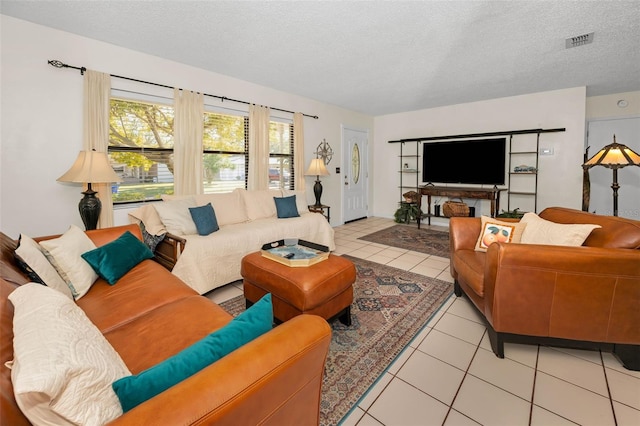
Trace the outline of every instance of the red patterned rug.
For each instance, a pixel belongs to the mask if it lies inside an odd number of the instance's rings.
[[[401,352],[405,348],[452,293],[453,285],[443,281],[345,255],[357,268],[357,277],[354,286],[354,301],[351,308],[352,324],[349,328],[337,320],[331,323],[332,339],[326,364],[323,384],[321,408],[321,426],[337,425],[341,420],[358,402]],[[244,310],[244,298],[240,296],[220,304],[223,308],[235,316]]]
[[[359,239],[367,241],[386,245],[419,252],[440,257],[449,258],[449,233],[446,231],[440,231],[422,228],[418,229],[416,224],[411,225],[395,225],[390,227],[359,238]]]

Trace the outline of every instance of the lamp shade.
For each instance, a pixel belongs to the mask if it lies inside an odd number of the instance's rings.
[[[310,176],[325,176],[330,175],[324,163],[323,159],[320,158],[312,159],[312,160],[307,171],[306,171],[305,175]]]
[[[57,181],[65,182],[86,183],[104,183],[121,182],[122,180],[114,171],[109,162],[109,159],[106,152],[86,151],[80,151],[74,163],[69,170],[57,179]]]
[[[613,137],[613,143],[604,147],[597,153],[587,161],[584,163],[583,167],[588,168],[598,165],[613,169],[622,168],[631,165],[640,166],[640,155],[629,148],[625,145],[617,143],[615,135]]]

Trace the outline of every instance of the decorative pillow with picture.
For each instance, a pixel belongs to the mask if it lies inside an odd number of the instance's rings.
[[[494,242],[515,243],[519,243],[526,225],[525,223],[502,221],[486,216],[481,216],[481,231],[475,246],[476,251],[486,252],[489,246]]]

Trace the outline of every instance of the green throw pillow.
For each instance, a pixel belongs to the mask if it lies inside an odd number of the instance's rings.
[[[146,245],[130,232],[127,231],[117,239],[107,244],[95,249],[85,252],[81,256],[94,270],[98,275],[104,279],[111,285],[115,284],[119,279],[140,262],[144,260],[154,258],[153,254]]]
[[[114,382],[112,386],[121,403],[124,413],[147,400],[152,398],[176,384],[184,380],[233,351],[272,329],[273,315],[271,293],[265,296],[222,328],[212,333],[168,359],[136,375],[128,376]]]
[[[277,218],[284,218],[299,217],[299,213],[297,209],[296,200],[296,194],[288,197],[274,197],[275,202],[277,211]]]

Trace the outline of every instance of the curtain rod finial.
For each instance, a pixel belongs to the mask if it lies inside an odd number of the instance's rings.
[[[59,68],[63,68],[68,66],[62,62],[58,60],[48,60],[48,64],[54,67]]]

